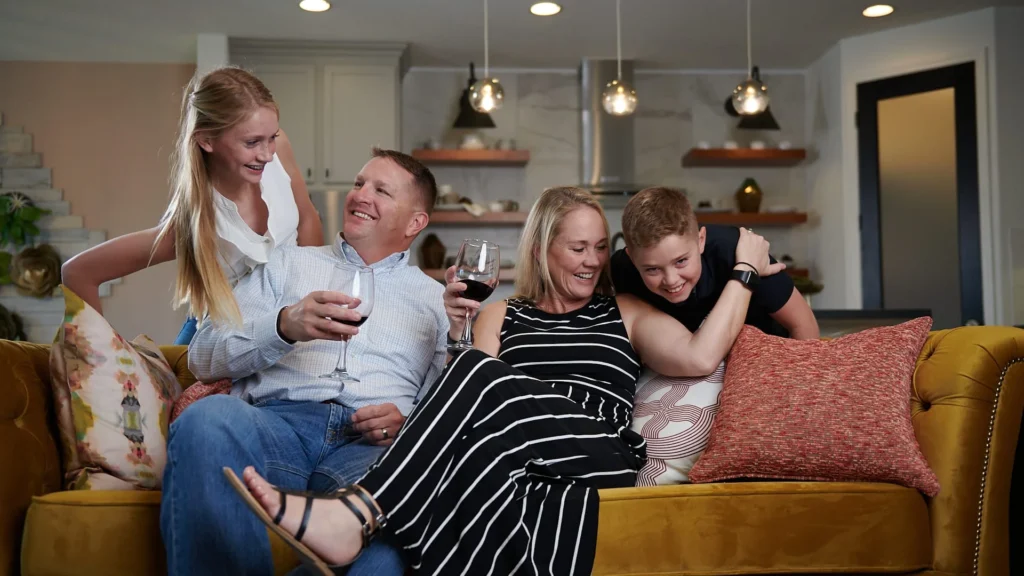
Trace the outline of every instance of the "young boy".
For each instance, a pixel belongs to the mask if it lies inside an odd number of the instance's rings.
[[[695,332],[713,307],[733,273],[739,229],[729,226],[699,226],[688,199],[681,191],[662,187],[644,189],[629,200],[623,212],[622,225],[626,248],[617,251],[611,258],[612,277],[617,292],[634,294],[683,323],[691,332]],[[745,323],[770,334],[799,339],[819,338],[819,329],[813,313],[786,273],[776,274],[753,279],[751,300]]]

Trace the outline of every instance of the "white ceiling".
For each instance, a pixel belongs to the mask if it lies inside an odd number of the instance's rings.
[[[413,66],[464,66],[471,60],[483,65],[483,0],[333,0],[333,9],[320,15],[300,11],[295,0],[3,0],[0,4],[0,60],[195,61],[195,34],[202,32],[225,33],[229,36],[385,41],[408,42]],[[753,5],[753,46],[755,63],[770,69],[803,68],[815,60],[839,39],[996,5],[1024,5],[1024,0],[889,0],[897,9],[892,16],[871,20],[860,15],[868,0],[754,0]],[[745,66],[745,0],[622,0],[623,58],[635,59],[639,68],[740,69]],[[615,0],[562,0],[563,13],[543,18],[529,14],[530,0],[490,0],[490,64],[497,68],[574,68],[583,57],[615,57]]]

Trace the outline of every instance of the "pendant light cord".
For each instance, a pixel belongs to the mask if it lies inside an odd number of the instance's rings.
[[[621,0],[616,0],[616,14],[617,36],[617,76],[620,83],[622,79],[621,68],[621,15],[620,8]]]
[[[488,25],[488,0],[484,0],[484,15],[485,23],[484,28],[485,50],[485,58],[484,77],[489,78],[489,48]]]
[[[752,59],[751,36],[751,0],[747,0],[747,47],[748,65],[747,69],[748,71],[748,79],[752,79]]]

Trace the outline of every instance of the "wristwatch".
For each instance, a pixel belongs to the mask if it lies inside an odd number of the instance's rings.
[[[754,270],[734,269],[731,275],[731,279],[738,281],[748,289],[753,290],[757,288],[760,279],[758,274]]]

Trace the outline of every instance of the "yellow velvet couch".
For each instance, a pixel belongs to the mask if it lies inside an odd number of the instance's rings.
[[[642,576],[795,573],[875,573],[951,575],[1009,575],[1009,537],[1011,476],[1024,403],[1024,330],[1004,327],[976,327],[931,333],[919,360],[913,387],[913,418],[918,441],[941,483],[941,493],[932,500],[915,491],[891,484],[802,482],[736,482],[602,491],[599,540],[594,574]],[[48,346],[0,341],[0,575],[78,575],[163,574],[165,562],[158,525],[159,492],[61,492],[61,469],[49,386]],[[182,347],[163,348],[185,385],[191,383]],[[296,564],[295,557],[275,538],[275,562],[280,574]]]

